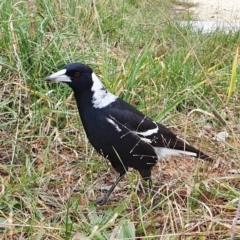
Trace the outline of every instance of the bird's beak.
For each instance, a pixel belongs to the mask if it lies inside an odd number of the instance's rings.
[[[70,78],[70,77],[67,76],[66,73],[67,70],[65,69],[63,69],[57,72],[52,74],[46,78],[45,79],[46,81],[57,82],[72,82]]]

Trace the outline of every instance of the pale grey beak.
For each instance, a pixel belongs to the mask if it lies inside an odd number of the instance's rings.
[[[55,73],[54,73],[44,79],[47,81],[56,82],[72,82],[70,78],[70,77],[67,76],[66,73],[67,70],[65,69],[63,69],[59,71]]]

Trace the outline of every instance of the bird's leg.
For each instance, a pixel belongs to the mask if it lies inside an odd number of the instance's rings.
[[[143,179],[148,182],[148,189],[147,194],[149,199],[150,198],[151,199],[154,195],[153,186],[151,177],[148,177]]]
[[[139,171],[144,180],[148,182],[148,193],[147,195],[149,196],[147,196],[151,202],[151,206],[155,206],[157,202],[154,198],[154,194],[153,185],[151,177],[151,173],[150,169],[140,169]]]
[[[148,183],[149,191],[150,192],[150,196],[153,196],[154,195],[153,190],[152,179],[150,178],[147,179]]]
[[[121,180],[123,178],[124,174],[120,174],[120,176],[119,176],[111,187],[106,194],[105,194],[103,198],[96,201],[96,205],[105,205],[103,204],[107,203],[109,197],[117,185]]]
[[[148,182],[148,186],[149,190],[148,188],[147,200],[150,201],[150,208],[154,207],[158,204],[159,200],[156,198],[154,193],[152,181],[151,177],[146,178],[143,180],[146,180]]]
[[[144,180],[148,182],[148,193],[150,190],[150,192],[152,196],[153,189],[151,175],[151,170],[149,169],[140,169],[138,170],[143,179]]]

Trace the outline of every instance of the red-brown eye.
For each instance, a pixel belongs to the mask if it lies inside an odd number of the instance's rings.
[[[80,72],[74,72],[74,76],[76,77],[80,76]]]

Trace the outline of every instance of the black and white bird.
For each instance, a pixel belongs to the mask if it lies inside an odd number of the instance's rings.
[[[146,116],[131,105],[111,93],[106,89],[90,67],[80,63],[72,63],[65,66],[59,71],[50,75],[45,79],[46,81],[61,82],[67,83],[73,90],[81,120],[87,136],[90,142],[97,152],[109,160],[114,168],[119,174],[119,176],[103,198],[96,202],[97,205],[102,205],[106,203],[110,195],[119,182],[123,177],[129,167],[133,168],[139,171],[143,179],[147,180],[149,185],[149,189],[152,189],[151,168],[156,164],[159,159],[172,155],[179,155],[183,154],[210,161],[213,161],[209,156],[189,145],[179,138],[166,127],[154,121]]]

